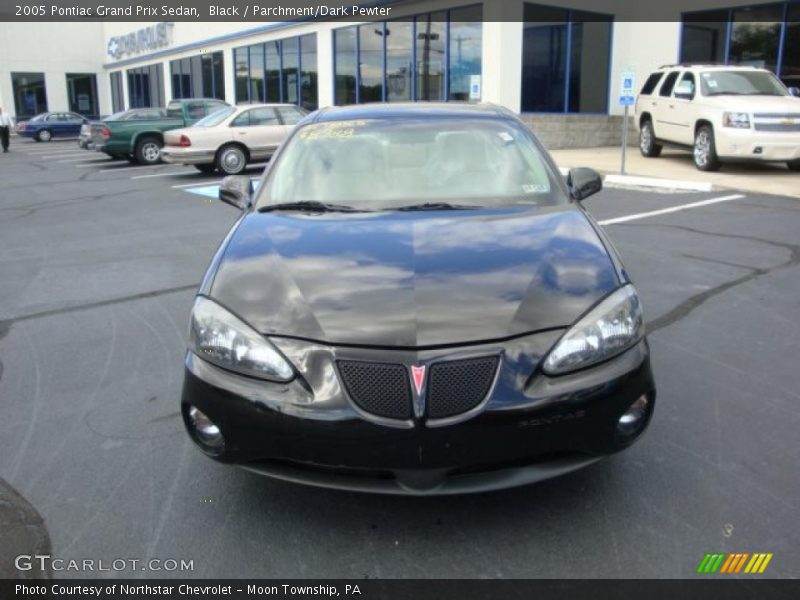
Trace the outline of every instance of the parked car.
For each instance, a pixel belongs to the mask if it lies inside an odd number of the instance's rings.
[[[199,289],[192,312],[181,410],[189,435],[207,456],[271,476],[323,486],[391,493],[434,494],[473,492],[529,483],[577,469],[630,445],[644,432],[654,409],[655,389],[638,295],[610,242],[580,203],[603,187],[599,174],[589,169],[573,169],[566,180],[531,131],[510,111],[491,105],[450,104],[372,105],[322,109],[303,120],[278,150],[254,194],[249,176],[226,176],[219,197],[243,211],[215,255]]]
[[[214,99],[184,99],[171,101],[167,107],[165,116],[155,115],[142,119],[106,120],[92,125],[92,141],[95,151],[103,152],[111,156],[126,156],[133,162],[149,165],[160,163],[161,157],[161,149],[164,144],[164,133],[170,130],[188,126],[217,110],[228,105],[225,101]]]
[[[17,133],[22,137],[31,138],[38,142],[48,142],[55,138],[73,138],[79,136],[82,124],[88,123],[88,119],[79,114],[70,112],[46,112],[37,115],[26,121],[19,122],[17,126]]]
[[[189,128],[176,129],[165,133],[165,146],[162,150],[162,157],[165,162],[192,165],[202,172],[211,173],[216,169],[225,174],[238,174],[250,163],[268,160],[298,122],[308,113],[305,109],[289,104],[251,104],[237,107],[225,107],[199,121]]]
[[[788,88],[770,71],[753,67],[708,65],[669,65],[660,68],[648,77],[636,101],[636,115],[640,130],[639,147],[645,157],[658,157],[664,145],[691,148],[696,168],[705,171],[718,171],[723,161],[744,160],[768,162],[785,162],[792,171],[800,171],[800,98],[800,89]]]
[[[124,121],[135,120],[162,119],[166,117],[166,110],[163,108],[140,108],[117,112],[98,121],[87,122],[81,127],[79,139],[79,147],[89,150],[94,150],[94,144],[92,140],[92,125],[100,125],[102,121]],[[125,155],[119,154],[114,154],[111,158],[121,158]]]

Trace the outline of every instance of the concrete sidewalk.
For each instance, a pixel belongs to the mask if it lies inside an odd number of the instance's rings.
[[[637,147],[629,147],[627,154],[626,174],[631,175],[664,179],[711,183],[715,188],[730,189],[795,197],[800,198],[800,173],[792,172],[782,163],[772,164],[753,163],[735,164],[724,164],[719,172],[708,173],[697,170],[688,151],[665,149],[659,158],[646,158],[641,155]],[[621,149],[617,147],[601,147],[596,148],[553,150],[551,153],[559,167],[566,168],[581,167],[591,167],[604,174],[618,174],[620,170],[620,157]]]

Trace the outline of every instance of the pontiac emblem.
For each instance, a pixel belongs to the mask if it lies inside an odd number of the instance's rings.
[[[417,396],[421,395],[423,390],[426,368],[425,366],[412,366],[411,369],[413,382],[416,390]]]

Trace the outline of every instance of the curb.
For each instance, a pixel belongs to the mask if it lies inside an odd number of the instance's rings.
[[[606,174],[603,179],[605,183],[627,186],[644,187],[688,191],[705,192],[709,192],[713,190],[712,182],[699,182],[683,180],[664,179],[651,177],[611,174]],[[566,177],[569,172],[569,168],[563,167],[559,167],[562,176]]]

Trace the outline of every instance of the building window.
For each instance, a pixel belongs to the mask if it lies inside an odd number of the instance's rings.
[[[612,17],[607,15],[525,3],[524,7],[521,108],[523,112],[592,113],[606,112],[608,104]]]
[[[335,105],[353,104],[357,102],[356,86],[357,44],[357,27],[334,30],[334,55],[335,83]]]
[[[162,64],[160,63],[127,70],[129,104],[130,108],[138,108],[161,107],[165,106],[165,99]]]
[[[16,116],[17,120],[23,120],[48,110],[44,73],[12,73],[11,74]]]
[[[96,74],[68,74],[66,76],[69,110],[87,117],[95,119],[99,117]]]
[[[110,79],[110,86],[112,98],[112,112],[115,113],[123,111],[125,106],[122,79],[122,75],[120,71],[110,73],[109,77]]]
[[[224,72],[222,51],[170,61],[170,68],[173,99],[194,98],[212,98],[224,100]]]
[[[782,62],[780,74],[782,79],[787,86],[800,87],[800,2],[788,5],[782,57]]]
[[[476,82],[476,90],[480,91],[482,32],[482,4],[462,8],[418,15],[411,19],[371,23],[334,30],[335,103],[339,105],[369,102],[423,100],[437,101],[450,100],[469,100],[471,85]]]
[[[318,105],[317,71],[317,56],[316,33],[303,36],[290,38],[234,49],[236,102],[277,102],[298,104],[310,110],[316,109]]]
[[[481,73],[482,23],[481,25],[482,10],[480,6],[474,6],[450,11],[449,44],[448,54],[449,58],[449,99],[462,101],[470,99],[471,84],[476,76],[480,80]]]
[[[800,2],[791,1],[763,5],[738,7],[726,10],[692,12],[683,14],[683,27],[681,49],[681,60],[685,62],[704,63],[718,63],[748,65],[768,69],[779,75],[786,85],[797,86],[800,81]]]

